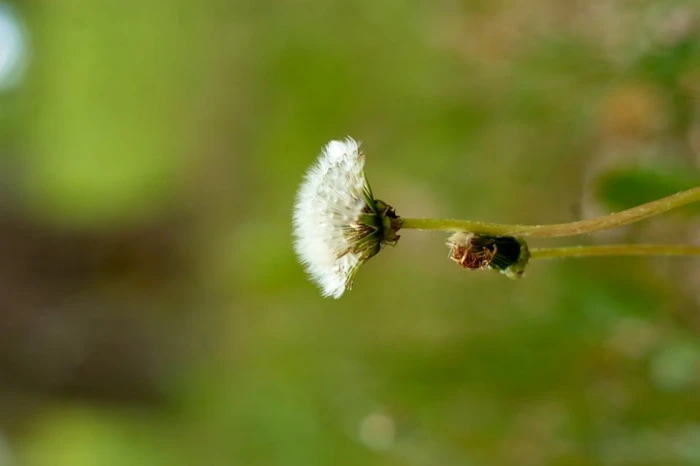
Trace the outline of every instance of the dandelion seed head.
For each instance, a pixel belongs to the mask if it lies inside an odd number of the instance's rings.
[[[326,145],[317,161],[307,172],[296,198],[293,220],[296,253],[312,279],[321,289],[323,295],[338,298],[352,285],[352,280],[357,270],[380,246],[380,240],[364,241],[375,231],[362,223],[362,215],[376,211],[369,186],[364,173],[364,158],[356,141],[351,138],[341,141],[332,141]]]

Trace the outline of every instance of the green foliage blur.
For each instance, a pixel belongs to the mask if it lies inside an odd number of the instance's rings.
[[[291,210],[302,175],[327,141],[349,135],[363,142],[373,192],[406,217],[451,217],[509,223],[565,222],[602,214],[698,185],[700,160],[700,4],[695,0],[437,0],[432,2],[316,0],[156,0],[116,2],[2,0],[26,31],[25,69],[17,85],[0,89],[0,466],[189,465],[294,466],[699,465],[700,456],[700,261],[685,258],[604,258],[532,263],[524,280],[511,281],[495,274],[463,271],[448,260],[444,234],[411,231],[360,269],[353,290],[339,300],[323,299],[298,265],[291,246]],[[700,225],[695,207],[618,231],[530,246],[622,242],[698,243]]]

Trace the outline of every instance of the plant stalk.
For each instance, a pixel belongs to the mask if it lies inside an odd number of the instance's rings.
[[[700,246],[684,245],[622,244],[620,245],[581,246],[550,248],[534,248],[530,249],[531,259],[552,259],[575,258],[602,256],[693,256],[700,255]]]
[[[443,231],[462,231],[495,236],[513,236],[539,238],[544,238],[576,236],[598,232],[623,226],[656,216],[682,206],[700,201],[700,186],[661,199],[644,204],[619,212],[596,218],[566,223],[542,225],[514,225],[451,219],[403,218],[402,229],[432,230]]]

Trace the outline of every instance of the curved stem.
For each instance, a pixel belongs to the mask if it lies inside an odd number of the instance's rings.
[[[619,212],[597,218],[566,223],[543,225],[514,225],[447,219],[433,219],[403,218],[402,229],[436,230],[443,231],[464,231],[489,235],[502,236],[515,236],[544,238],[574,236],[592,233],[631,224],[688,204],[700,201],[700,187],[698,187]]]
[[[549,259],[572,258],[600,256],[657,256],[666,255],[689,256],[700,255],[700,246],[683,245],[623,244],[621,245],[581,246],[550,248],[536,248],[530,249],[531,259]]]

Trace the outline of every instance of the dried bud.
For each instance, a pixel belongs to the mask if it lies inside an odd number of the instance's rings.
[[[488,269],[498,271],[511,278],[520,278],[523,274],[529,260],[530,254],[526,242],[521,238],[506,236],[492,236],[463,232],[458,232],[448,239],[447,245],[451,248],[450,259],[459,264],[462,268],[472,270],[484,270]]]

